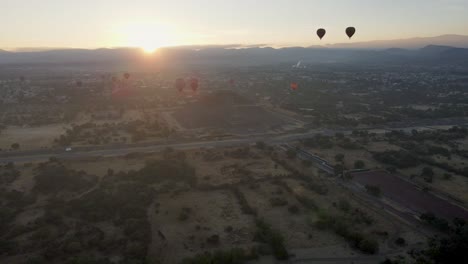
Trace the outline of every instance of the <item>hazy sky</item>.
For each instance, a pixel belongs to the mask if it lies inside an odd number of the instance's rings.
[[[104,0],[0,0],[1,11],[0,20],[0,48],[31,47],[65,47],[88,48],[126,46],[142,46],[148,48],[167,45],[213,44],[254,44],[297,45],[306,46],[349,41],[343,32],[347,26],[355,26],[358,31],[353,41],[364,41],[378,39],[389,39],[448,34],[461,34],[468,35],[468,0],[276,0]],[[321,43],[314,33],[318,27],[325,27],[329,33]]]

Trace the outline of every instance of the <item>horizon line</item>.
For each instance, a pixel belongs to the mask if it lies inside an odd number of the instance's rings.
[[[416,39],[434,38],[451,36],[464,37],[468,37],[468,35],[456,34],[445,34],[441,35],[422,37],[415,37],[396,39],[381,39],[344,43],[345,42],[329,43],[321,45],[312,45],[308,46],[296,45],[263,44],[234,44],[236,43],[228,44],[195,44],[163,46],[157,48],[157,50],[161,49],[178,48],[190,48],[194,49],[201,48],[214,48],[237,49],[260,48],[271,48],[275,49],[290,48],[330,48],[334,48],[331,46],[360,44],[390,41],[402,41]],[[126,49],[143,49],[142,47],[134,46],[118,46],[88,47],[48,47],[46,46],[42,47],[18,47],[12,48],[6,47],[0,48],[0,51],[4,51],[13,53],[40,52],[66,50],[85,50],[92,51],[105,49],[109,50]],[[364,47],[357,48],[351,48],[354,49],[378,49],[380,48]],[[338,47],[335,49],[347,49],[344,47]]]

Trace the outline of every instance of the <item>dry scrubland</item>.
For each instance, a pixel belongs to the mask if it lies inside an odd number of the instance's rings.
[[[134,154],[127,157],[77,161],[58,161],[53,159],[43,164],[16,164],[2,167],[3,172],[11,176],[2,178],[2,206],[10,212],[2,218],[1,237],[8,252],[0,258],[7,263],[27,263],[28,259],[37,263],[72,263],[71,255],[81,260],[92,258],[104,264],[108,260],[138,263],[144,259],[157,263],[176,263],[206,252],[222,251],[226,254],[235,254],[243,259],[254,259],[262,255],[272,255],[278,259],[287,259],[288,253],[295,252],[298,259],[317,249],[327,249],[331,256],[357,256],[398,252],[404,248],[395,244],[396,238],[403,237],[410,246],[424,240],[417,233],[361,201],[329,179],[323,178],[296,160],[289,160],[281,151],[266,147],[245,147],[241,148],[204,149],[182,152],[167,150],[160,154]]]
[[[78,112],[73,119],[62,123],[26,125],[22,126],[5,126],[5,128],[0,130],[0,149],[4,151],[13,150],[33,150],[56,147],[63,148],[70,146],[91,146],[111,144],[121,144],[152,141],[165,139],[175,133],[166,124],[164,119],[160,117],[158,109],[144,108],[121,110],[110,108],[109,109],[90,112],[84,111]],[[19,145],[16,149],[12,145],[16,143]]]
[[[21,146],[19,147],[24,150],[33,149],[47,148],[53,146],[55,139],[65,132],[65,129],[63,125],[46,125],[48,126],[30,127],[17,127],[11,126],[4,130],[0,131],[0,149],[5,150],[10,149],[12,144],[17,143]]]
[[[452,146],[441,142],[437,142],[433,140],[425,140],[424,142],[415,144],[422,146],[433,146],[451,151],[449,155],[445,156],[440,154],[412,155],[422,160],[413,165],[405,167],[396,168],[394,164],[385,163],[375,158],[373,153],[397,152],[404,153],[409,151],[398,144],[398,142],[390,142],[387,136],[378,134],[372,137],[363,144],[363,136],[350,136],[347,140],[357,144],[348,148],[343,147],[342,140],[334,137],[330,138],[332,145],[324,147],[319,145],[308,146],[307,144],[302,144],[303,148],[311,153],[315,154],[335,165],[342,165],[346,171],[356,169],[356,161],[363,161],[365,166],[359,169],[388,169],[392,167],[396,169],[406,179],[415,183],[423,188],[427,188],[451,198],[468,208],[468,195],[466,191],[468,188],[468,177],[424,161],[423,159],[429,159],[441,164],[445,164],[454,169],[461,171],[468,166],[466,158],[453,152]],[[460,150],[468,149],[467,139],[454,141]],[[433,175],[430,181],[422,175],[425,168],[429,168],[433,171]],[[336,156],[340,154],[344,155],[343,161],[336,160]],[[425,133],[431,133],[430,130]],[[448,133],[443,131],[439,133]]]

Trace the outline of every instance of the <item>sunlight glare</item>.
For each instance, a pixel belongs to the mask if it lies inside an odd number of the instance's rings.
[[[172,32],[167,28],[157,25],[149,23],[144,23],[140,24],[136,24],[130,25],[124,28],[123,36],[124,34],[126,41],[125,45],[128,46],[141,48],[144,52],[150,54],[154,52],[161,47],[174,45],[172,38]]]

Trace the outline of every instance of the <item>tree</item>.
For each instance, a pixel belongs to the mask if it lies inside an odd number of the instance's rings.
[[[13,143],[11,146],[11,149],[16,150],[18,150],[20,147],[21,146],[17,143]]]
[[[381,195],[381,191],[379,187],[377,186],[370,185],[366,185],[365,187],[367,192],[372,195],[377,197]]]
[[[340,153],[338,154],[336,154],[335,157],[335,161],[338,162],[343,162],[345,157],[345,155]]]
[[[344,170],[345,169],[343,165],[339,164],[334,167],[335,171],[335,175],[338,176],[343,174]]]
[[[386,169],[389,173],[393,174],[397,172],[397,169],[394,167],[389,167]]]
[[[432,169],[433,168],[428,167],[424,167],[422,171],[421,176],[423,176],[426,182],[431,183],[432,183],[433,179],[434,173]]]
[[[379,245],[377,241],[369,239],[364,239],[359,242],[358,247],[361,251],[367,254],[373,254],[377,253],[379,249]]]
[[[362,169],[366,166],[365,165],[364,161],[360,160],[356,160],[358,161],[355,161],[354,166],[355,169]]]
[[[302,162],[303,166],[308,168],[312,166],[312,161],[308,160],[303,160]]]
[[[291,159],[292,159],[296,158],[297,154],[297,152],[293,149],[288,149],[286,153],[288,158]]]
[[[406,244],[406,240],[404,238],[400,237],[399,237],[395,240],[395,244],[397,244],[399,246],[405,246]]]
[[[443,176],[445,180],[450,180],[452,178],[452,174],[446,173],[445,172]]]
[[[344,138],[344,134],[340,132],[336,132],[335,135],[336,138],[340,139]]]
[[[256,146],[257,148],[262,150],[265,149],[266,145],[263,141],[258,141],[257,143],[256,141]]]

